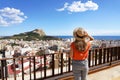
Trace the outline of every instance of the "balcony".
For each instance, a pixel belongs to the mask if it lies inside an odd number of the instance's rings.
[[[49,54],[38,56],[21,56],[17,58],[4,58],[0,59],[1,62],[0,63],[1,66],[0,71],[1,72],[0,75],[1,80],[49,80],[62,80],[64,77],[64,80],[68,78],[73,78],[72,69],[71,63],[72,63],[71,59],[68,57],[69,53],[70,52],[61,52],[63,53],[58,52],[60,53]],[[96,72],[103,70],[105,70],[114,66],[118,65],[120,62],[120,47],[111,47],[109,48],[98,48],[92,49],[89,51],[89,55],[88,57],[90,70],[89,73],[90,75],[95,73]],[[4,51],[1,51],[2,54],[4,54]]]

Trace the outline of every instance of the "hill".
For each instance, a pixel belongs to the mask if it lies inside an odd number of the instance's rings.
[[[60,39],[52,36],[47,36],[43,30],[41,29],[36,29],[32,31],[31,31],[18,34],[12,36],[8,36],[0,38],[1,39],[16,39],[21,40],[22,39],[27,41],[36,40],[56,40]]]

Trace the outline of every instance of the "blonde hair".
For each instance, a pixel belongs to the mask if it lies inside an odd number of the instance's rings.
[[[88,43],[84,40],[75,40],[74,43],[75,43],[75,47],[78,51],[82,52],[86,50],[87,44]]]
[[[81,52],[86,50],[87,43],[85,41],[85,30],[83,28],[79,27],[78,27],[74,29],[73,34],[73,35],[75,39],[74,44],[75,42],[75,47],[78,51],[82,51]]]

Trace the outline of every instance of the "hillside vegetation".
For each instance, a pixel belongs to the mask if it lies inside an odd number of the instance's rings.
[[[27,41],[36,40],[58,40],[59,38],[52,36],[47,36],[43,30],[39,29],[35,29],[35,30],[28,32],[17,34],[12,36],[8,36],[0,38],[1,39],[16,39],[21,40],[22,39]]]

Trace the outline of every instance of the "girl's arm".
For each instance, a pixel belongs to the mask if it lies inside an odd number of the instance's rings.
[[[90,39],[90,41],[94,40],[94,38],[92,36],[88,35],[88,36]]]
[[[91,39],[89,40],[91,41],[95,39],[91,36],[85,31],[85,36]]]
[[[74,49],[70,48],[70,52],[69,56],[72,60],[73,56],[73,50]]]

